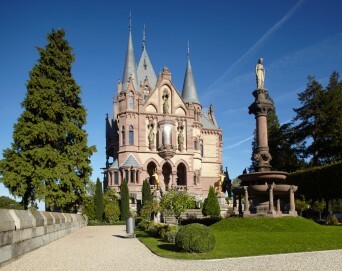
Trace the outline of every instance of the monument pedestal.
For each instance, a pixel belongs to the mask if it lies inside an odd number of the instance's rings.
[[[225,194],[222,192],[217,192],[216,194],[220,207],[220,216],[222,217],[226,217],[228,209],[228,205],[225,198]]]

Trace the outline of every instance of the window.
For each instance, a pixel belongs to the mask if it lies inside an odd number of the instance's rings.
[[[203,147],[203,140],[201,140],[200,143],[200,150],[201,156],[202,158],[204,154]]]
[[[134,95],[132,91],[129,92],[128,103],[128,109],[133,110],[134,106]]]
[[[114,172],[114,184],[117,185],[119,184],[118,172]]]
[[[197,150],[197,141],[195,139],[194,144],[194,150]]]
[[[125,170],[125,173],[126,183],[130,182],[129,181],[129,171],[127,170]]]
[[[126,127],[122,126],[122,145],[125,145],[125,128]]]
[[[134,131],[133,126],[129,126],[129,145],[133,145],[134,143]]]
[[[133,183],[134,181],[134,173],[135,173],[132,169],[130,173],[131,173],[130,180],[130,182]]]

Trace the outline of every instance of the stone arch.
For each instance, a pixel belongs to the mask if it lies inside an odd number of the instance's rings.
[[[187,170],[186,165],[182,162],[180,162],[177,166],[177,185],[187,185]]]
[[[146,170],[149,176],[149,181],[150,185],[153,185],[154,184],[154,180],[152,176],[154,172],[157,167],[157,164],[153,161],[151,161],[146,164]]]
[[[155,106],[155,105],[151,103],[152,104],[147,105],[145,112],[152,113],[158,113],[157,106]]]
[[[177,115],[181,115],[185,116],[186,115],[186,111],[183,107],[179,106],[180,107],[176,108],[175,113]]]

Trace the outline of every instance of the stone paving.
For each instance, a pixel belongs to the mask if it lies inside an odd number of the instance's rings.
[[[13,270],[17,271],[25,270],[102,270],[149,271],[160,270],[180,271],[182,270],[193,271],[208,270],[212,271],[219,270],[278,270],[322,270],[326,271],[333,270],[342,270],[342,250],[285,254],[250,257],[220,259],[218,260],[173,260],[159,257],[148,250],[144,245],[134,238],[126,238],[125,226],[98,226],[94,227],[86,227],[80,230],[29,253],[6,265],[1,268],[2,271]]]

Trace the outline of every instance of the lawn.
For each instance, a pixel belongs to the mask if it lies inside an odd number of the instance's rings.
[[[208,253],[202,254],[192,254],[179,252],[175,245],[163,242],[161,239],[152,237],[143,232],[138,232],[138,238],[143,243],[151,250],[158,255],[165,257],[179,259],[212,259],[260,255],[285,253],[337,249],[342,249],[342,226],[332,226],[320,225],[306,219],[299,217],[295,218],[289,217],[287,218],[227,218],[210,226],[216,238],[216,245],[214,250]]]

